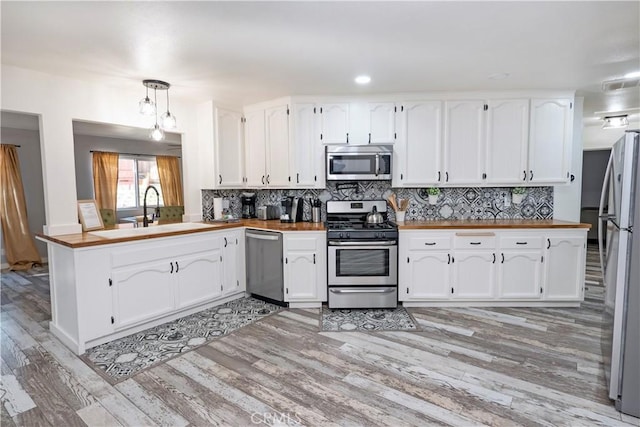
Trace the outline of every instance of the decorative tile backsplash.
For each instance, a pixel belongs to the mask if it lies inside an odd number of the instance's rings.
[[[245,192],[255,192],[257,196],[256,208],[263,205],[279,205],[282,198],[288,196],[302,197],[306,201],[317,197],[323,202],[322,211],[322,222],[326,219],[326,200],[365,200],[386,199],[391,193],[395,193],[397,197],[411,200],[404,220],[450,220],[473,219],[553,219],[553,187],[528,187],[521,204],[511,204],[511,188],[501,187],[484,187],[442,188],[436,205],[430,205],[426,188],[392,188],[389,181],[359,181],[357,182],[328,182],[325,190],[314,189],[298,190],[293,189],[279,190],[202,190],[203,220],[213,220],[213,197],[223,197],[229,200],[230,212],[237,218],[241,213],[240,196]],[[310,203],[305,202],[304,206],[303,221],[311,220]],[[396,219],[393,210],[388,206],[389,219]]]

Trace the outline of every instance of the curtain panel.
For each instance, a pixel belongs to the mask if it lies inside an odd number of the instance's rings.
[[[181,180],[179,158],[172,156],[156,156],[156,159],[162,192],[164,204],[164,206],[184,206],[183,196],[183,192]]]
[[[92,160],[93,164],[93,178],[95,198],[99,209],[111,209],[115,214],[117,203],[118,167],[118,163],[119,157],[118,153],[102,152],[93,152]]]
[[[17,148],[13,145],[1,144],[0,149],[0,220],[2,227],[6,258],[11,270],[27,270],[35,264],[42,264],[40,256],[36,248],[34,239],[29,229],[25,196],[20,170]]]

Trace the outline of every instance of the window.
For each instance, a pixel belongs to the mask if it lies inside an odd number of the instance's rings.
[[[118,186],[117,193],[117,209],[135,209],[143,206],[145,189],[150,185],[154,186],[160,194],[159,205],[163,206],[162,192],[155,158],[141,158],[122,156],[119,157]],[[155,206],[157,202],[156,193],[150,190],[147,200],[148,206]]]

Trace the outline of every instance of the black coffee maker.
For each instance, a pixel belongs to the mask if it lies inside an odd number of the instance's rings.
[[[293,223],[302,221],[303,211],[303,199],[301,198],[290,196],[285,197],[281,202],[282,207],[281,216],[281,222]]]
[[[257,218],[255,205],[256,203],[256,197],[255,193],[243,193],[241,197],[241,206],[242,218],[246,218],[248,219],[253,218]]]

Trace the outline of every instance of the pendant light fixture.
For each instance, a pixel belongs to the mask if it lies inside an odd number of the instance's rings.
[[[176,126],[176,119],[174,115],[169,112],[169,96],[168,91],[170,87],[170,84],[166,82],[158,80],[143,80],[143,84],[147,89],[146,97],[139,103],[140,109],[140,113],[144,115],[155,115],[155,124],[150,130],[149,137],[156,141],[160,141],[164,139],[164,129],[174,129]],[[160,125],[158,122],[157,103],[157,90],[167,90],[167,110],[161,117]],[[154,90],[154,100],[153,102],[149,99],[148,92],[149,88]]]

